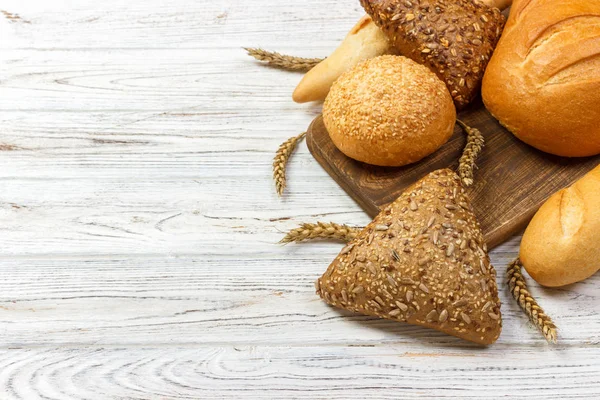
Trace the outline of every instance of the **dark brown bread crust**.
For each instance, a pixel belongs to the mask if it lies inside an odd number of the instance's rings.
[[[317,293],[328,303],[334,306],[361,313],[428,327],[480,344],[492,344],[499,337],[502,325],[495,270],[490,262],[480,228],[458,176],[452,171],[446,169],[433,172],[412,186],[392,204],[386,208],[352,241],[342,251],[316,283]]]
[[[478,93],[486,66],[500,37],[505,19],[497,8],[492,8],[471,0],[361,0],[361,4],[374,21],[386,34],[395,48],[403,55],[429,67],[447,86],[458,110],[470,103]]]

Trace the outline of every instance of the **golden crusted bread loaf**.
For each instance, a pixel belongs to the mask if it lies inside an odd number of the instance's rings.
[[[361,4],[374,21],[387,35],[397,52],[431,69],[446,84],[458,109],[464,108],[478,94],[485,69],[502,31],[504,17],[497,8],[490,7],[472,0],[454,0],[450,1],[432,0],[409,1],[405,0],[361,0]]]
[[[333,142],[340,151],[352,158],[370,164],[382,166],[400,166],[416,162],[435,151],[451,137],[456,119],[456,111],[445,85],[428,69],[405,57],[388,55],[368,60],[342,75],[333,85],[323,107],[323,120]]]
[[[485,74],[482,91],[484,103],[490,112],[509,130],[523,141],[543,151],[557,155],[573,157],[600,154],[600,0],[515,0],[504,32]]]
[[[353,240],[345,247],[316,284],[317,293],[330,305],[365,314],[427,327],[480,344],[490,344],[498,340],[502,325],[495,270],[490,263],[482,233],[459,178],[453,171],[446,169],[435,171],[408,188],[398,199],[388,206]]]
[[[527,228],[521,242],[520,258],[525,268],[532,278],[542,285],[553,287],[566,285],[586,279],[595,273],[600,269],[600,165],[570,187],[554,194],[539,210]]]

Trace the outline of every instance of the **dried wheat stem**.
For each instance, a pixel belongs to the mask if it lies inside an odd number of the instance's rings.
[[[484,138],[482,134],[478,129],[470,127],[460,120],[456,121],[467,134],[467,141],[461,157],[459,163],[458,173],[464,185],[468,187],[472,185],[474,181],[474,170],[476,167],[476,161],[484,146]]]
[[[264,61],[269,65],[278,68],[291,71],[300,71],[307,72],[323,60],[318,58],[305,58],[279,54],[281,53],[267,51],[259,48],[244,48],[249,55],[260,61]]]
[[[291,138],[284,142],[279,148],[273,162],[273,178],[275,182],[277,192],[280,197],[282,195],[286,186],[286,167],[290,157],[297,145],[305,136],[307,132],[304,132],[299,135]]]
[[[279,243],[289,243],[294,242],[298,243],[303,241],[312,240],[319,238],[323,239],[336,240],[344,242],[348,242],[356,237],[357,235],[363,228],[353,227],[331,223],[318,222],[317,224],[305,223],[298,228],[289,231]]]
[[[550,317],[544,313],[544,310],[538,304],[529,291],[524,277],[521,272],[522,265],[520,259],[518,258],[507,267],[507,281],[512,295],[524,311],[528,314],[529,318],[539,329],[549,343],[557,343],[557,328]]]

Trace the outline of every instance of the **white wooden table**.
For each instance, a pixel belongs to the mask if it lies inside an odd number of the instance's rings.
[[[531,289],[561,329],[559,346],[547,345],[502,288],[504,331],[498,343],[484,349],[430,330],[335,311],[317,299],[312,284],[341,248],[337,243],[278,246],[281,233],[302,223],[320,220],[363,225],[369,220],[359,207],[325,174],[302,144],[289,167],[289,189],[283,199],[276,197],[270,176],[272,155],[283,140],[304,130],[321,107],[294,104],[289,97],[301,75],[266,68],[246,57],[241,46],[257,46],[305,56],[326,56],[362,13],[357,0],[171,0],[119,1],[1,0],[0,11],[0,399],[108,399],[292,398],[327,399],[489,398],[507,396],[549,398],[598,398],[600,394],[600,276],[560,290]],[[492,253],[501,282],[507,262],[517,254],[519,237]]]

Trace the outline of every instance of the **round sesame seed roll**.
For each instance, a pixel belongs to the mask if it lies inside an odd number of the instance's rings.
[[[431,154],[441,147],[451,137],[456,119],[456,111],[451,97],[444,83],[426,67],[404,57],[387,55],[365,61],[341,76],[334,84],[325,101],[323,109],[323,120],[332,140],[338,149],[351,158],[370,164],[381,166],[402,166],[416,162]]]

